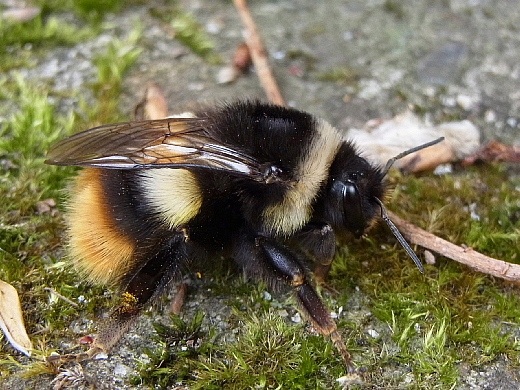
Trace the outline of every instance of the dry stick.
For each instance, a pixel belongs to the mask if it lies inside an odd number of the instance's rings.
[[[404,236],[412,243],[423,247],[462,264],[466,265],[475,270],[484,273],[510,281],[518,282],[520,279],[520,265],[510,263],[489,257],[471,249],[458,246],[418,227],[402,219],[393,213],[388,211],[389,216],[399,229]]]
[[[286,104],[280,92],[269,65],[267,57],[267,52],[257,31],[255,23],[248,9],[246,0],[234,0],[234,4],[238,11],[245,27],[244,38],[251,54],[252,60],[260,81],[269,101],[272,103],[283,106]]]
[[[178,315],[182,312],[182,306],[184,305],[186,298],[187,293],[188,285],[186,281],[184,281],[179,284],[177,291],[170,305],[170,310],[173,314]]]
[[[58,298],[63,300],[68,303],[74,307],[79,307],[79,305],[75,302],[66,297],[59,293],[55,290],[54,289],[49,287],[45,287],[44,290],[54,295]]]

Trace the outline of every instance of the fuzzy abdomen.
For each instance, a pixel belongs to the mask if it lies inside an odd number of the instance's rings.
[[[69,253],[78,269],[86,275],[90,280],[107,284],[117,282],[123,274],[127,272],[132,265],[131,261],[135,248],[135,242],[129,236],[121,234],[110,214],[109,208],[101,177],[103,172],[99,169],[89,168],[81,171],[75,180],[67,206],[68,211],[66,219],[68,225],[69,247]]]

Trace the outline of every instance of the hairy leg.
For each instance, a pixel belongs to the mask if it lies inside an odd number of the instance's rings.
[[[310,282],[304,267],[296,255],[287,247],[273,239],[258,235],[243,233],[234,242],[233,254],[236,261],[248,274],[266,281],[272,288],[281,283],[292,288],[300,308],[304,315],[318,332],[324,335],[329,336],[340,353],[349,371],[355,370],[349,353],[334,321],[330,316],[330,312]]]

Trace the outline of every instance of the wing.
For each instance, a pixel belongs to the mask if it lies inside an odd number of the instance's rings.
[[[168,118],[166,119],[121,123],[96,127],[76,134],[57,143],[48,153],[46,163],[56,165],[86,166],[113,169],[179,168],[202,168],[223,171],[262,182],[276,182],[277,169],[269,164],[259,162],[252,157],[214,139],[205,130],[206,119],[200,118]]]

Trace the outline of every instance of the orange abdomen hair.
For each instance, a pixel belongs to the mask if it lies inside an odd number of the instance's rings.
[[[69,253],[76,267],[88,278],[92,281],[108,284],[118,283],[123,276],[129,271],[135,247],[133,240],[119,232],[110,216],[106,196],[103,190],[101,179],[101,170],[94,168],[86,168],[79,173],[74,182],[67,208],[68,212],[66,218],[68,226],[69,244]]]

